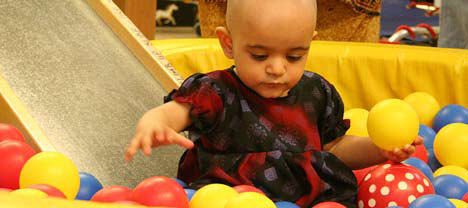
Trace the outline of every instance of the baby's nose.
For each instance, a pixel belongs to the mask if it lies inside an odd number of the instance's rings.
[[[273,76],[279,76],[283,75],[286,71],[286,66],[283,60],[279,59],[275,59],[277,60],[272,60],[272,62],[268,65],[266,69],[266,73]]]

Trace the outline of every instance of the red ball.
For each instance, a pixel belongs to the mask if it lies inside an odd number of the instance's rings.
[[[5,188],[14,190],[19,188],[19,179],[21,170],[28,159],[32,157],[36,152],[26,143],[14,140],[5,140],[0,143],[0,188]]]
[[[0,192],[11,192],[12,190],[11,189],[1,188],[0,187]]]
[[[138,203],[133,201],[123,200],[121,201],[117,201],[113,203],[115,204],[119,204],[134,205],[141,205]]]
[[[155,176],[144,180],[137,185],[134,190],[132,194],[131,200],[147,206],[164,206],[184,208],[189,208],[189,203],[188,198],[183,187],[173,179],[163,176]]]
[[[422,145],[416,145],[416,150],[411,157],[415,157],[420,159],[426,163],[427,165],[428,161],[428,154],[427,150],[425,146],[421,144]]]
[[[354,173],[354,174],[356,178],[358,185],[361,183],[364,178],[365,175],[370,171],[377,167],[378,166],[372,166],[365,168],[351,171]]]
[[[131,196],[132,192],[132,190],[124,186],[110,186],[104,188],[100,190],[94,194],[90,201],[99,202],[108,202],[110,203],[120,201],[129,200]]]
[[[45,193],[50,197],[62,198],[66,199],[66,197],[63,193],[63,192],[56,188],[50,185],[44,184],[35,184],[37,185],[32,185],[27,188],[29,188],[36,189],[44,192]]]
[[[369,172],[359,186],[358,201],[359,207],[363,208],[378,207],[397,206],[408,207],[410,203],[419,197],[428,194],[434,194],[435,192],[430,180],[418,169],[405,164],[395,163],[387,164],[380,165],[375,169]]]
[[[463,196],[462,200],[468,203],[468,193],[467,193]]]
[[[345,206],[339,203],[335,202],[324,202],[320,203],[312,207],[313,208],[346,208]]]
[[[0,123],[0,142],[6,140],[14,140],[22,142],[25,142],[25,139],[22,134],[17,128],[12,125],[3,123]]]
[[[257,188],[253,186],[247,185],[237,185],[239,186],[235,186],[232,188],[238,192],[238,193],[249,192],[255,192],[265,195],[264,192]]]

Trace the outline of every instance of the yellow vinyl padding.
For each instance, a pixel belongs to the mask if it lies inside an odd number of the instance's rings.
[[[0,192],[0,208],[150,208],[145,206],[126,205],[122,204],[100,203],[77,200],[72,201],[70,200],[55,198],[50,197],[38,199],[24,196],[20,196],[5,192]],[[163,207],[151,207],[154,208],[165,208]]]
[[[322,75],[334,85],[340,93],[347,109],[358,107],[369,109],[378,101],[389,98],[403,98],[412,92],[421,91],[429,93],[437,99],[442,106],[449,104],[460,104],[467,107],[468,101],[468,87],[464,84],[468,79],[468,50],[456,49],[448,49],[414,46],[376,44],[368,43],[361,43],[314,41],[311,45],[306,69]],[[194,73],[199,72],[205,73],[213,70],[224,69],[232,65],[233,61],[226,58],[223,53],[217,39],[174,39],[170,40],[156,40],[151,42],[157,48],[184,78]]]

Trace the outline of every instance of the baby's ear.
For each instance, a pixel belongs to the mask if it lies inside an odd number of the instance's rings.
[[[216,34],[226,57],[230,59],[233,59],[233,45],[231,36],[228,31],[225,27],[217,27],[216,30]]]

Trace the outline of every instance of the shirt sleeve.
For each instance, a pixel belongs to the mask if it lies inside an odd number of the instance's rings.
[[[344,105],[340,96],[335,87],[323,78],[321,78],[321,85],[323,92],[322,112],[321,113],[318,120],[318,126],[321,136],[322,146],[334,140],[339,137],[343,136],[349,128],[349,119],[344,120],[343,117],[344,109]]]
[[[204,74],[197,73],[191,76],[184,81],[180,87],[180,88],[169,93],[169,95],[164,98],[164,102],[175,101],[181,103],[187,103],[191,105],[189,115],[192,122],[190,126],[184,130],[195,131],[201,133],[208,133],[220,122],[223,110],[223,103],[219,87],[217,87],[215,81]]]

